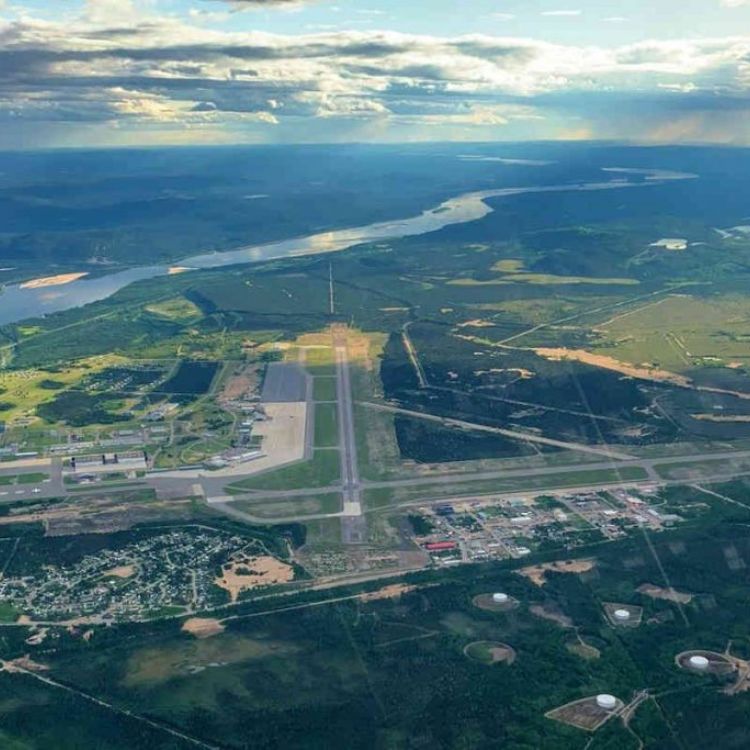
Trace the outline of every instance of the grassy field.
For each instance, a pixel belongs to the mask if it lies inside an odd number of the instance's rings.
[[[683,294],[673,294],[658,301],[643,305],[634,311],[613,317],[594,328],[603,338],[596,348],[596,352],[633,363],[648,362],[656,363],[663,368],[679,372],[704,364],[737,366],[750,364],[748,345],[750,338],[750,297],[735,295],[717,296],[705,299]]]
[[[337,493],[327,493],[310,497],[292,498],[282,498],[264,501],[240,500],[234,502],[233,507],[265,520],[271,521],[288,518],[302,518],[306,516],[338,513],[341,509],[341,496]]]
[[[315,377],[313,395],[315,401],[333,401],[337,399],[336,386],[336,381],[334,377],[328,376],[320,376]]]
[[[79,360],[74,364],[57,368],[52,372],[35,369],[25,369],[0,371],[0,419],[6,422],[21,418],[34,417],[36,408],[41,404],[52,401],[60,391],[75,385],[85,377],[109,367],[121,366],[128,363],[129,359],[113,354],[108,354]]]
[[[340,475],[339,455],[338,451],[326,449],[314,450],[313,457],[310,461],[303,461],[275,471],[246,479],[231,485],[227,489],[230,493],[239,494],[248,489],[261,490],[276,490],[295,489],[309,487],[324,487],[332,484],[338,480]]]
[[[663,479],[699,479],[705,477],[718,477],[750,473],[750,458],[744,460],[738,459],[707,460],[699,462],[679,462],[654,466],[657,472]]]
[[[49,475],[41,472],[34,472],[15,475],[0,475],[0,485],[29,484],[35,484],[43,481],[48,478]]]
[[[338,445],[338,433],[337,408],[335,404],[331,403],[319,403],[315,405],[314,428],[314,444],[316,448],[329,447]]]
[[[202,316],[202,312],[194,303],[182,296],[176,296],[163,301],[158,302],[147,305],[144,309],[149,313],[161,318],[173,321],[186,322],[196,320]]]

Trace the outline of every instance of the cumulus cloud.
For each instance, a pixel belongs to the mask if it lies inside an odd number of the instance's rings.
[[[729,110],[746,101],[750,90],[750,36],[714,39],[650,41],[613,48],[556,44],[527,39],[480,35],[441,37],[390,32],[339,31],[289,36],[211,30],[193,22],[129,12],[132,0],[97,0],[77,22],[49,22],[26,17],[0,24],[0,130],[4,122],[71,123],[89,122],[110,126],[157,124],[177,128],[243,127],[272,130],[287,123],[377,123],[383,129],[388,123],[501,130],[522,122],[551,123],[562,118],[568,131],[582,132],[588,125],[569,121],[595,117],[601,102],[610,112],[613,98],[658,110],[662,103],[664,114],[691,101],[692,112]],[[694,116],[690,131],[708,119]],[[652,99],[648,105],[636,104],[636,97]]]

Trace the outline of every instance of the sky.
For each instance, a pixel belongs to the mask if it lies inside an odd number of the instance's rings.
[[[25,0],[0,0],[0,149],[84,146],[147,146],[167,144],[574,140],[601,139],[660,144],[702,142],[750,146],[750,0],[410,0]]]

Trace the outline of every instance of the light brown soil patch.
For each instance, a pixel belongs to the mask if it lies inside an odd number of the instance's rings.
[[[516,658],[516,653],[514,649],[506,644],[497,642],[481,641],[477,641],[467,645],[464,649],[464,655],[473,660],[488,665],[500,663],[512,664]],[[483,658],[476,653],[477,648],[486,650],[489,659]]]
[[[225,630],[224,625],[219,620],[212,618],[190,618],[183,623],[181,630],[201,639],[208,638],[219,634]]]
[[[545,717],[568,724],[590,732],[596,731],[601,726],[611,717],[618,714],[623,709],[623,703],[618,700],[616,707],[612,712],[598,706],[595,695],[581,700],[572,702],[548,712]]]
[[[104,572],[103,577],[115,577],[124,579],[132,577],[135,573],[136,569],[134,565],[126,565],[113,568]]]
[[[366,592],[360,596],[361,601],[366,602],[378,600],[399,598],[403,594],[416,590],[416,585],[400,584],[393,584],[371,592]]]
[[[47,665],[33,661],[28,655],[9,661],[4,662],[5,671],[12,672],[22,671],[39,672],[47,671],[49,668]]]
[[[583,642],[579,642],[577,643],[568,643],[566,646],[567,650],[585,660],[589,661],[599,659],[602,653],[595,647]]]
[[[222,571],[222,575],[215,580],[216,585],[228,591],[232,602],[236,602],[240,594],[245,591],[266,586],[286,583],[292,581],[294,577],[294,572],[291,566],[272,556],[251,556],[238,559],[224,565]]]
[[[546,573],[551,571],[561,573],[570,573],[579,574],[592,570],[597,560],[593,559],[569,560],[558,561],[520,568],[517,572],[528,579],[537,586],[544,586],[546,582]]]
[[[472,601],[475,606],[481,609],[494,612],[504,612],[512,610],[518,607],[519,603],[515,598],[509,597],[507,601],[503,602],[495,602],[492,593],[486,593],[475,596]]]
[[[666,382],[682,387],[692,387],[692,381],[684,376],[654,367],[643,365],[635,365],[621,361],[609,356],[596,354],[585,350],[560,348],[534,348],[533,351],[538,355],[553,361],[572,360],[618,372],[627,376],[657,382]]]
[[[248,367],[228,378],[222,390],[221,399],[231,401],[241,397],[257,387],[258,379],[253,369]]]
[[[660,599],[674,602],[682,604],[687,604],[693,599],[693,595],[677,591],[673,589],[667,589],[649,583],[645,583],[637,588],[638,592],[655,599]]]
[[[701,650],[684,651],[675,657],[675,663],[680,667],[688,671],[695,673],[706,673],[718,675],[726,675],[736,671],[738,667],[738,660],[723,654],[717,652]],[[689,661],[691,657],[696,655],[706,657],[709,663],[705,670],[697,670],[691,666]]]
[[[466,321],[459,324],[458,328],[469,327],[474,327],[478,328],[487,327],[494,327],[496,324],[491,321],[482,319],[475,319]]]
[[[560,611],[552,607],[540,604],[534,604],[529,607],[529,611],[540,618],[552,621],[564,628],[573,628],[573,622],[571,618]]]
[[[74,272],[76,273],[60,274],[47,277],[43,277],[27,281],[20,284],[18,288],[25,289],[34,289],[60,285],[67,284],[79,279],[88,275],[88,272]]]

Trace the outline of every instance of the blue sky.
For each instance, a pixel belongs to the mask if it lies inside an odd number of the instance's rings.
[[[0,0],[0,148],[185,143],[571,139],[603,138],[652,143],[701,142],[750,145],[750,0],[619,0],[618,4],[583,0],[411,0],[129,0]]]

